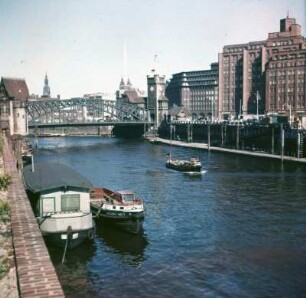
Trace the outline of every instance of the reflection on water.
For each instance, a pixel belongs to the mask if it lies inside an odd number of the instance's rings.
[[[135,234],[126,232],[116,228],[112,226],[97,225],[97,241],[102,241],[107,250],[112,253],[117,254],[121,254],[123,257],[123,261],[131,265],[136,266],[140,265],[144,259],[144,253],[145,249],[148,244],[148,241],[143,231],[139,233]]]
[[[128,234],[139,234],[139,235],[143,234],[143,218],[138,219],[134,219],[118,221],[114,221],[113,219],[112,219],[103,218],[99,219],[98,225],[105,227],[106,225],[108,229],[120,230]]]
[[[62,265],[62,258],[64,249],[59,248],[51,245],[47,245],[51,259],[54,265],[64,291],[67,297],[71,296],[72,297],[76,297],[75,293],[78,293],[79,297],[90,297],[93,293],[90,287],[88,280],[88,272],[86,264],[90,262],[96,250],[96,247],[91,239],[83,243],[79,246],[73,249],[67,250],[65,262]]]
[[[197,178],[203,178],[201,177],[205,175],[207,171],[206,170],[202,170],[198,172],[183,172],[185,175],[194,178],[192,177]]]

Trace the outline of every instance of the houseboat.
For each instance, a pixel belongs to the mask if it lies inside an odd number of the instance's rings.
[[[71,248],[75,247],[81,243],[86,239],[94,237],[95,231],[95,224],[90,207],[90,190],[92,186],[91,182],[69,167],[59,163],[48,162],[46,163],[37,163],[25,166],[23,170],[23,177],[25,186],[35,215],[42,234],[47,240],[56,245]]]

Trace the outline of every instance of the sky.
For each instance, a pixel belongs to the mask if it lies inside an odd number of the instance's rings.
[[[60,94],[61,98],[70,98],[98,92],[113,93],[118,89],[121,77],[129,77],[133,86],[145,90],[147,76],[153,68],[170,80],[172,74],[184,71],[202,70],[209,69],[211,63],[218,61],[218,56],[224,45],[243,43],[266,39],[269,32],[279,32],[279,20],[286,17],[288,12],[290,17],[294,17],[302,27],[302,33],[306,38],[306,0],[153,0],[4,0],[0,0],[0,77],[25,78],[31,94],[42,95],[45,74],[47,73],[52,97]]]

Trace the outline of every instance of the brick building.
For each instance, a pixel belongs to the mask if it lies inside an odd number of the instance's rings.
[[[301,26],[296,23],[295,19],[291,18],[287,18],[280,21],[280,32],[270,33],[266,44],[269,59],[266,65],[266,71],[265,92],[266,96],[265,109],[266,113],[275,113],[287,115],[291,121],[301,121],[301,117],[306,116],[306,39],[301,34]]]
[[[294,117],[305,115],[306,110],[305,87],[305,62],[306,40],[301,34],[301,26],[297,24],[295,18],[287,18],[280,20],[280,32],[268,33],[268,40],[250,42],[245,44],[229,45],[224,46],[223,52],[219,54],[219,90],[218,113],[219,119],[226,119],[235,118],[242,114],[259,114],[288,111]]]
[[[191,114],[193,119],[207,119],[216,118],[217,114],[218,88],[218,63],[211,63],[211,70],[188,71],[175,74],[174,73],[166,88],[166,95],[169,100],[169,106],[171,107],[174,105],[186,107]]]

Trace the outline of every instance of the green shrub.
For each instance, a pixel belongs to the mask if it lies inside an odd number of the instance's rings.
[[[0,200],[0,222],[4,222],[4,223],[10,220],[10,213],[9,206],[8,202]]]
[[[0,190],[6,190],[10,182],[11,178],[9,174],[5,173],[5,174],[0,176]]]
[[[0,278],[4,277],[7,273],[9,269],[9,264],[7,259],[3,259],[5,260],[0,260]]]

